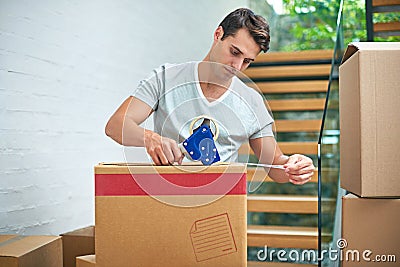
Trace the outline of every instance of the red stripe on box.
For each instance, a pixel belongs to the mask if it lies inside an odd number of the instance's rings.
[[[246,173],[209,173],[205,174],[194,173],[190,174],[103,174],[95,174],[95,196],[116,196],[139,195],[241,195],[246,194]]]

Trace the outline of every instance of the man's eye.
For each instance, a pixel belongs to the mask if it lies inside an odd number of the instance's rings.
[[[244,63],[249,64],[251,63],[251,60],[248,59],[244,59]]]
[[[231,50],[231,53],[236,56],[239,55],[239,52],[235,50]]]

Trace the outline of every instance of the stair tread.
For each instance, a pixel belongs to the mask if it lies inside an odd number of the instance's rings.
[[[318,196],[292,195],[260,195],[248,195],[247,200],[247,211],[252,212],[282,213],[310,214],[318,214]]]
[[[300,226],[292,226],[270,225],[247,225],[247,234],[262,235],[273,235],[296,236],[303,236],[314,237],[318,238],[318,227]],[[330,233],[322,232],[322,236],[331,236],[332,234]]]
[[[299,61],[331,59],[333,56],[333,50],[305,50],[303,51],[278,52],[270,52],[261,54],[257,56],[254,62],[260,63],[261,62],[292,62]]]
[[[271,179],[262,167],[247,167],[247,180],[250,181],[254,180],[254,181],[258,182],[262,181],[267,182],[273,182],[273,179]],[[315,170],[311,180],[309,181],[316,183],[318,180],[318,174],[317,170]]]
[[[297,236],[305,236],[314,237],[318,238],[318,228],[316,227],[294,226],[281,226],[261,225],[248,225],[247,229],[247,233],[249,234],[262,235],[274,235]]]
[[[398,0],[373,0],[372,2],[372,6],[376,7],[377,6],[385,6],[396,5],[400,5],[400,1]]]
[[[257,200],[262,201],[288,201],[292,202],[305,201],[313,202],[318,201],[318,197],[317,196],[309,195],[293,195],[273,194],[265,195],[259,194],[255,194],[257,195],[248,195],[247,199],[257,201]]]
[[[259,201],[266,200],[287,201],[293,201],[291,202],[300,201],[318,201],[318,196],[312,195],[301,195],[281,194],[251,194],[247,196],[248,199],[255,200],[261,200]],[[333,198],[322,198],[323,201],[337,201]]]
[[[312,99],[288,99],[270,100],[266,101],[266,103],[270,108],[273,111],[295,111],[316,110],[324,110],[325,100],[324,98],[314,98]]]
[[[318,150],[318,143],[316,142],[312,142],[306,141],[308,142],[278,142],[278,144],[283,153],[288,154],[294,154],[296,153],[313,155],[311,154],[317,154]],[[245,142],[239,149],[239,153],[240,155],[249,154],[254,154],[254,153],[249,144]]]
[[[400,22],[396,21],[391,21],[393,22],[385,22],[375,23],[374,26],[374,30],[375,32],[384,31],[400,31]]]
[[[316,227],[287,226],[282,226],[248,225],[247,229],[248,247],[258,247],[267,245],[268,247],[287,248],[293,248],[318,249],[318,228]]]
[[[276,131],[279,132],[306,132],[319,131],[322,123],[322,120],[275,120],[274,125],[275,123]]]
[[[329,80],[311,80],[309,81],[279,81],[259,82],[255,83],[251,82],[248,82],[247,85],[263,93],[275,94],[284,93],[306,93],[327,92]]]
[[[244,72],[245,75],[250,78],[272,78],[295,77],[306,77],[325,76],[329,76],[331,69],[331,64],[316,64],[314,65],[304,65],[282,66],[270,66],[254,67],[246,69]]]

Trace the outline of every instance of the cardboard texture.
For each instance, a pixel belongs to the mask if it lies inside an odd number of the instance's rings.
[[[384,43],[375,42],[371,43],[353,43],[348,46],[339,69],[340,121],[340,167],[341,187],[362,197],[400,197],[400,184],[397,179],[400,172],[400,165],[397,161],[400,157],[400,127],[399,118],[400,96],[399,92],[400,76],[400,43]]]
[[[81,256],[87,255],[95,253],[95,241],[94,237],[95,233],[95,227],[93,226],[78,229],[67,233],[61,234],[62,238],[63,248],[63,259],[64,267],[76,267],[76,257]]]
[[[83,256],[80,256],[76,258],[76,267],[95,267],[96,265],[96,256],[94,255],[87,255]]]
[[[400,199],[388,199],[362,198],[350,194],[343,197],[342,202],[342,238],[346,239],[347,245],[343,251],[342,267],[359,266],[399,266],[400,256],[400,231],[397,229],[400,224]],[[367,250],[371,251],[370,254]]]
[[[96,267],[153,266],[230,266],[246,266],[247,251],[246,218],[246,169],[244,165],[202,166],[137,166],[99,165],[95,167],[95,171],[96,263]]]
[[[61,237],[53,236],[28,236],[8,235],[6,236],[0,236],[0,267],[58,267],[62,266],[62,246]]]

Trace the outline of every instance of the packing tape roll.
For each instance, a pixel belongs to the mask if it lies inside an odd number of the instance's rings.
[[[214,119],[206,115],[202,115],[197,117],[190,123],[189,130],[191,136],[193,133],[193,128],[195,123],[201,119],[209,119],[214,125],[215,129],[214,138],[213,136],[214,141],[217,140],[217,139],[219,135],[219,129],[217,124]],[[211,125],[210,128],[211,130]]]

